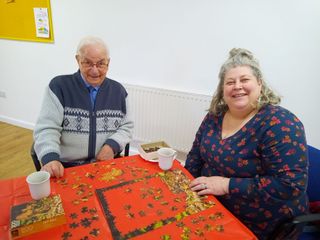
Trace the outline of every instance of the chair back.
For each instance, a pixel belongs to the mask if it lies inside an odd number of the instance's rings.
[[[313,240],[320,239],[320,235],[318,231],[314,231],[313,224],[311,229],[309,227],[310,225],[304,226],[308,223],[311,224],[316,221],[320,221],[320,214],[312,213],[314,214],[304,214],[296,217],[292,219],[277,226],[275,230],[272,235],[267,239],[272,240],[276,240],[291,239],[296,238],[296,232],[299,228],[303,229],[303,233],[299,236],[299,240]],[[320,150],[308,145],[308,157],[309,161],[308,176],[308,180],[307,193],[309,200],[310,206],[314,203],[320,201],[320,182],[318,178],[320,171]]]
[[[34,143],[33,143],[30,150],[30,154],[32,158],[35,168],[38,172],[39,170],[40,172],[41,166],[40,162],[36,154],[34,147]]]
[[[320,201],[320,183],[319,179],[320,171],[320,150],[313,147],[309,145],[308,148],[309,165],[309,169],[308,173],[309,175],[307,193],[309,198],[309,202]]]

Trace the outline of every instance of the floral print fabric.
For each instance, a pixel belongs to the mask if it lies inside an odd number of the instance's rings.
[[[268,105],[260,109],[258,113],[237,132],[233,135],[225,139],[221,139],[223,115],[218,116],[208,113],[204,119],[196,135],[192,148],[187,157],[185,168],[195,177],[204,176],[222,176],[230,178],[229,191],[228,195],[217,197],[224,206],[228,209],[256,234],[259,239],[266,239],[274,230],[279,223],[307,211],[307,198],[306,194],[308,161],[307,156],[307,147],[305,138],[304,127],[297,117],[287,110],[279,106]]]

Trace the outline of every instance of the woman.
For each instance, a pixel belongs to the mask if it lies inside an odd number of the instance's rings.
[[[229,58],[221,67],[219,76],[220,80],[217,90],[213,97],[210,108],[197,133],[191,150],[188,155],[185,168],[196,178],[191,183],[190,187],[200,195],[209,194],[215,195],[223,205],[236,216],[261,239],[267,239],[279,223],[306,212],[308,208],[306,192],[308,162],[304,129],[302,123],[289,111],[279,106],[280,98],[268,87],[263,78],[259,64],[250,51],[243,49],[231,49]]]

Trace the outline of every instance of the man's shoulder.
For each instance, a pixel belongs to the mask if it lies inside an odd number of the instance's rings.
[[[66,91],[74,91],[74,89],[77,89],[81,84],[80,77],[79,79],[80,73],[79,75],[77,71],[76,73],[72,74],[64,75],[59,75],[55,77],[50,81],[49,85],[49,89],[55,93],[57,96],[58,94],[58,93]]]
[[[81,88],[81,80],[79,80],[79,76],[78,71],[77,73],[65,75],[59,75],[55,77],[50,81],[49,86],[50,91],[58,97],[61,102],[62,102],[64,97],[73,95],[78,93],[79,91],[78,90],[80,86]]]
[[[115,80],[108,78],[106,78],[106,85],[104,85],[108,88],[112,89],[112,91],[119,91],[124,93],[128,93],[127,92],[124,86],[119,82]]]
[[[119,82],[115,80],[110,78],[106,78],[106,82],[113,86],[117,87],[124,88],[122,84]]]
[[[76,73],[73,74],[59,75],[58,75],[53,78],[50,82],[49,85],[51,86],[55,86],[64,85],[70,83],[70,81],[75,80],[76,78]]]

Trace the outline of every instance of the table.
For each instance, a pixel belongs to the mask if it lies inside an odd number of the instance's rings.
[[[174,162],[173,168],[169,171],[163,171],[159,168],[157,163],[147,162],[137,155],[106,161],[65,169],[65,176],[59,179],[51,178],[51,194],[60,194],[67,219],[67,223],[63,225],[41,232],[20,239],[60,239],[64,240],[81,239],[162,239],[166,240],[173,239],[248,239],[252,240],[257,239],[245,226],[220,204],[214,196],[200,198],[193,192],[186,187],[192,177],[181,165],[178,161]],[[24,177],[0,181],[0,240],[9,239],[9,222],[11,206],[32,200]]]

